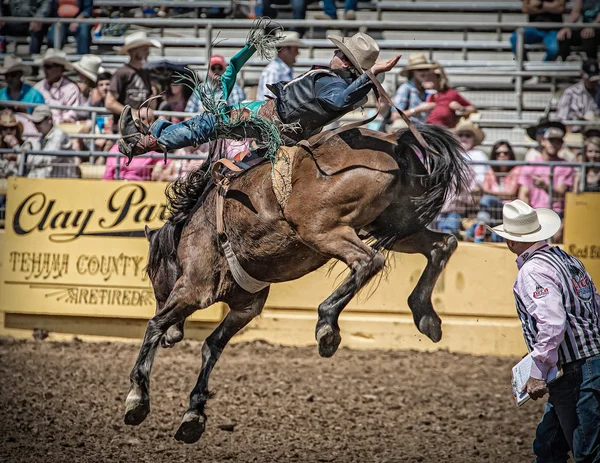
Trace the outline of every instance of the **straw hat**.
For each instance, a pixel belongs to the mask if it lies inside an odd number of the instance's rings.
[[[11,72],[20,71],[26,76],[30,75],[32,71],[31,67],[23,64],[22,58],[12,54],[5,56],[3,65],[0,69],[0,74],[4,75]]]
[[[0,127],[16,127],[19,134],[23,134],[23,124],[16,120],[15,116],[11,113],[7,112],[0,113]]]
[[[566,133],[566,126],[562,123],[558,121],[551,121],[548,117],[544,116],[545,117],[540,118],[537,124],[529,127],[525,130],[529,138],[535,141],[537,138],[537,131],[545,129],[552,127],[558,128],[562,130],[562,131]]]
[[[71,68],[72,64],[67,60],[67,56],[65,52],[52,48],[48,48],[42,57],[35,60],[35,64],[40,64],[53,63],[58,64],[66,68]]]
[[[336,45],[361,74],[366,70],[370,69],[375,63],[379,56],[379,47],[373,38],[366,34],[360,32],[349,38],[339,36],[331,35],[327,37],[330,41]]]
[[[100,66],[102,62],[101,58],[95,55],[85,54],[81,58],[78,62],[74,63],[72,67],[75,71],[89,79],[95,83],[97,80],[98,75]]]
[[[421,53],[415,54],[410,54],[408,60],[408,65],[404,67],[400,73],[401,76],[407,76],[410,71],[418,70],[433,69],[437,67],[438,65],[429,61],[428,60],[425,55]]]
[[[519,242],[534,242],[547,240],[556,234],[560,228],[561,224],[561,219],[555,212],[549,209],[543,208],[534,209],[526,203],[520,200],[515,200],[508,203],[503,206],[503,223],[493,228],[486,226],[487,229],[506,239]]]
[[[480,145],[484,141],[485,137],[485,133],[480,129],[478,125],[467,119],[462,118],[452,131],[457,134],[460,132],[469,132],[473,133],[474,137],[474,146]]]
[[[136,48],[146,46],[158,48],[162,48],[162,44],[158,40],[152,39],[147,36],[146,32],[142,31],[137,31],[125,36],[124,45],[119,49],[118,55],[123,55]]]
[[[293,46],[302,48],[306,47],[306,43],[302,41],[298,32],[293,31],[289,31],[282,35],[281,40],[276,44],[277,48],[280,48],[288,46]]]

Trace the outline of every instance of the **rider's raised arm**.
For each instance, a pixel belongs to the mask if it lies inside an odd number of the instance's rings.
[[[320,102],[332,110],[338,111],[352,108],[364,100],[369,92],[373,87],[369,78],[365,73],[349,85],[345,82],[338,78],[324,77],[318,80],[316,86],[317,96]]]
[[[221,82],[223,93],[223,100],[227,100],[236,82],[238,72],[240,71],[243,66],[253,55],[256,51],[256,48],[252,45],[247,45],[239,51],[235,56],[230,59],[229,64],[221,77]]]

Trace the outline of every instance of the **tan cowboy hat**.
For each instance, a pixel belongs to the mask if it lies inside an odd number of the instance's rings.
[[[458,123],[453,130],[457,134],[460,132],[469,132],[473,133],[474,139],[474,146],[480,145],[484,141],[485,137],[485,133],[480,129],[478,125],[472,122],[471,120],[462,118]]]
[[[23,124],[16,119],[14,115],[8,112],[4,112],[0,114],[0,127],[17,127],[18,134],[22,135],[23,131]]]
[[[68,61],[66,53],[61,50],[53,49],[55,48],[48,48],[42,57],[35,60],[35,64],[40,64],[53,63],[58,64],[66,68],[71,68],[72,64]]]
[[[5,56],[3,65],[0,69],[0,74],[4,75],[11,72],[21,71],[25,77],[26,76],[30,75],[32,71],[31,67],[23,64],[22,58],[12,54]]]
[[[40,123],[48,118],[52,118],[52,113],[50,107],[44,104],[45,105],[39,105],[35,107],[31,115],[29,115],[29,119],[34,123]]]
[[[374,39],[365,33],[360,32],[349,38],[331,35],[327,37],[332,43],[337,46],[361,74],[366,70],[370,69],[374,65],[378,58],[380,49]]]
[[[301,40],[299,33],[294,31],[290,31],[283,34],[281,40],[276,44],[277,48],[281,48],[287,46],[293,46],[302,48],[306,47],[306,43]]]
[[[561,224],[561,220],[557,213],[550,209],[542,208],[534,209],[526,203],[518,199],[503,205],[503,223],[497,226],[492,228],[486,225],[487,229],[506,239],[519,242],[534,242],[547,240],[556,234],[560,228]]]
[[[97,80],[98,75],[100,66],[102,62],[101,58],[94,55],[86,54],[81,57],[79,61],[73,64],[73,69],[82,75],[89,79],[95,83]]]
[[[147,36],[146,32],[142,31],[137,31],[125,36],[124,45],[119,49],[118,55],[122,55],[126,54],[131,50],[141,47],[146,46],[158,48],[162,48],[162,44],[158,40],[152,39]]]
[[[415,54],[410,54],[408,60],[408,64],[404,67],[400,73],[401,76],[407,76],[410,71],[418,70],[433,69],[439,66],[438,65],[429,61],[424,54],[420,53]]]

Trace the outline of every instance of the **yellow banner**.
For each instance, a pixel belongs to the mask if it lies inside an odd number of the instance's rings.
[[[586,193],[580,194],[568,193],[566,197],[565,215],[564,248],[567,252],[580,259],[583,263],[597,285],[600,283],[600,194],[596,193]]]
[[[8,187],[2,274],[0,286],[0,308],[1,312],[139,318],[149,318],[155,313],[155,302],[151,285],[145,272],[149,244],[144,235],[144,227],[159,228],[166,216],[165,183],[80,180],[10,178]],[[222,304],[196,313],[192,320],[218,321],[222,316]]]

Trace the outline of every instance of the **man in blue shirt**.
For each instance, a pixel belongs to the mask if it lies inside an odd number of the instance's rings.
[[[333,36],[328,37],[337,47],[328,68],[314,68],[289,82],[280,82],[268,87],[277,98],[269,101],[254,101],[237,106],[223,108],[226,114],[221,114],[216,111],[206,112],[178,124],[173,124],[163,119],[158,120],[148,128],[139,120],[133,121],[131,109],[126,106],[121,117],[119,146],[121,153],[130,158],[152,150],[166,152],[188,146],[195,146],[219,138],[253,138],[259,141],[273,137],[272,127],[265,127],[264,121],[270,121],[271,125],[281,130],[282,143],[294,144],[319,132],[322,128],[363,104],[373,85],[365,71],[370,71],[375,75],[388,71],[397,64],[400,55],[385,61],[378,62],[379,48],[373,38],[362,32],[348,38]],[[225,101],[232,89],[238,71],[256,51],[255,44],[248,44],[230,60],[229,66],[221,79],[220,101]],[[271,155],[276,147],[270,146]],[[245,125],[243,119],[249,120]]]
[[[22,59],[14,55],[7,55],[4,60],[4,64],[0,69],[0,75],[4,75],[7,85],[4,89],[0,90],[0,101],[19,101],[28,103],[45,104],[44,98],[40,92],[29,85],[22,82],[22,77],[31,74],[31,68],[23,64]],[[15,111],[24,112],[27,110],[31,113],[33,108],[14,107]]]

